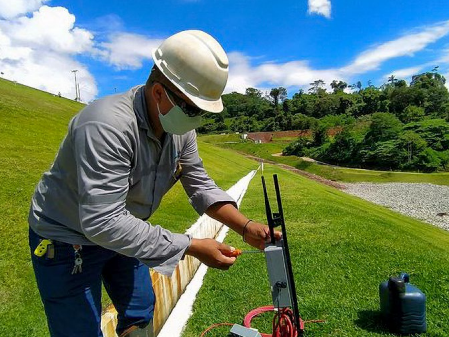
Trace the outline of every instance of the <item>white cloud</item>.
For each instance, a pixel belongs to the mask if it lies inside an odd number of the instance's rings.
[[[228,82],[225,91],[227,93],[235,91],[242,93],[249,87],[260,88],[264,86],[283,86],[287,88],[292,87],[300,87],[307,89],[313,81],[321,79],[329,86],[332,80],[338,79],[343,80],[345,79],[338,69],[313,70],[306,61],[295,61],[282,64],[274,63],[266,63],[253,67],[250,64],[251,58],[241,53],[233,52],[228,54],[230,65],[230,69]]]
[[[22,16],[8,20],[0,20],[0,71],[4,73],[3,77],[56,94],[60,92],[64,97],[75,98],[75,89],[73,75],[70,71],[77,68],[82,100],[89,101],[96,97],[98,91],[94,78],[89,72],[86,66],[75,60],[74,55],[82,53],[90,53],[93,49],[93,34],[86,30],[74,27],[75,17],[62,7],[53,7],[43,6],[30,16]]]
[[[235,52],[229,54],[230,66],[229,80],[225,92],[237,91],[243,93],[247,87],[261,88],[269,85],[274,86],[309,88],[311,82],[320,79],[326,83],[328,90],[332,80],[341,80],[351,83],[355,75],[365,73],[378,68],[383,63],[390,59],[405,56],[411,56],[449,33],[449,20],[435,25],[422,28],[417,31],[369,49],[359,54],[351,64],[341,68],[313,69],[307,61],[297,60],[281,64],[279,63],[267,62],[257,66],[251,66],[252,58],[241,53]],[[396,70],[388,75],[394,74],[398,78],[406,78],[417,73],[430,64],[426,63],[417,66]],[[449,49],[435,64],[444,63],[449,63]]]
[[[331,4],[330,0],[308,0],[308,13],[311,14],[315,14],[322,15],[327,18],[331,18]]]
[[[76,60],[76,55],[93,56],[105,61],[119,70],[141,68],[143,62],[151,59],[151,52],[164,40],[125,32],[118,17],[109,18],[115,23],[112,28],[105,31],[100,29],[100,39],[107,35],[106,41],[95,44],[95,37],[92,32],[75,26],[76,18],[66,8],[41,5],[48,0],[14,1],[14,14],[5,14],[5,0],[0,0],[0,17],[14,16],[6,20],[0,19],[0,71],[4,72],[4,77],[54,93],[61,92],[65,97],[75,98],[74,80],[71,70],[78,69],[77,77],[81,85],[81,95],[83,100],[88,101],[96,97],[98,91],[93,77],[86,66]],[[225,92],[245,92],[247,87],[264,88],[283,86],[288,89],[309,88],[311,82],[321,79],[329,86],[333,80],[341,80],[351,83],[352,77],[378,68],[389,59],[406,56],[411,56],[449,33],[449,20],[432,26],[425,27],[391,41],[386,42],[370,48],[356,56],[353,62],[341,68],[314,69],[307,60],[295,60],[285,63],[267,62],[252,66],[255,59],[243,53],[237,52],[229,52],[230,68],[229,80]],[[331,3],[327,0],[309,0],[309,13],[316,13],[329,18],[331,14]],[[425,66],[421,65],[392,72],[398,78],[411,76]],[[449,64],[449,50],[446,50],[436,64]],[[21,15],[37,6],[41,8],[30,15]]]
[[[449,49],[444,49],[442,53],[442,56],[435,61],[435,63],[436,65],[441,64],[449,64]]]
[[[136,69],[141,67],[144,60],[148,59],[152,60],[152,51],[160,45],[163,40],[159,39],[150,39],[144,36],[135,34],[125,33],[118,33],[110,37],[110,41],[101,43],[100,45],[102,50],[98,52],[100,56],[118,69]]]
[[[17,45],[24,45],[36,49],[41,49],[57,51],[59,53],[81,53],[91,50],[93,46],[93,34],[86,30],[74,27],[75,20],[75,16],[69,13],[67,9],[62,7],[54,7],[42,6],[39,10],[33,13],[32,17],[21,16],[15,20],[5,21],[0,21],[0,29],[14,41]]]
[[[414,75],[419,74],[419,73],[425,66],[426,65],[422,65],[418,66],[406,68],[405,68],[393,71],[392,71],[388,74],[384,76],[384,79],[388,79],[390,76],[394,75],[395,78],[400,79],[406,79]]]
[[[43,3],[50,1],[48,0],[0,0],[0,18],[11,19],[20,15],[28,13],[33,11],[41,7]]]
[[[230,63],[228,81],[225,90],[226,93],[237,91],[235,92],[245,93],[246,88],[253,87],[257,87],[259,83],[253,79],[254,73],[257,71],[251,67],[250,62],[250,58],[241,53],[237,52],[228,53],[229,65]]]
[[[432,43],[445,36],[449,33],[449,20],[435,25],[421,29],[421,31],[403,36],[397,39],[382,44],[363,52],[357,57],[353,63],[341,69],[344,72],[350,74],[357,74],[364,73],[368,71],[376,69],[384,62],[390,59],[405,56],[412,56],[417,52],[422,50]]]
[[[75,61],[67,55],[61,54],[30,51],[26,57],[19,58],[14,62],[6,62],[0,59],[0,66],[5,78],[12,80],[55,94],[61,93],[62,96],[72,99],[75,99],[75,93],[74,76],[72,70],[77,69],[77,79],[80,86],[80,92],[82,101],[89,101],[96,97],[98,91],[93,77],[85,66]]]

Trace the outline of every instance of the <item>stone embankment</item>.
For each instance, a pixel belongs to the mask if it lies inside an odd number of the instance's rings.
[[[449,231],[449,186],[443,186],[431,184],[417,183],[346,183],[344,190],[345,192],[386,207],[403,214],[416,218]]]
[[[444,186],[425,183],[344,183],[329,180],[314,174],[272,161],[266,160],[246,154],[247,157],[261,162],[273,164],[329,186],[339,189],[347,193],[386,207],[398,212],[434,225],[449,231],[449,186]],[[274,156],[279,156],[282,154],[274,154]]]

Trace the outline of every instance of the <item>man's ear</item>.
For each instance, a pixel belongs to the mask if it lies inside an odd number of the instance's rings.
[[[164,91],[163,87],[160,83],[156,82],[151,86],[150,91],[151,96],[154,101],[160,104],[162,99],[163,94],[164,96]]]

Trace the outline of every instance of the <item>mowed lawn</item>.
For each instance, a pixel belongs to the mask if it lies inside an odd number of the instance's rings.
[[[0,80],[0,206],[2,213],[0,220],[0,243],[1,247],[0,270],[0,336],[47,336],[46,321],[36,286],[29,253],[27,219],[30,199],[36,184],[43,172],[49,168],[64,134],[70,119],[83,105],[75,102],[4,80]]]
[[[275,194],[272,181],[272,174],[277,173],[279,178],[301,316],[305,320],[322,319],[327,322],[323,324],[306,324],[306,336],[389,336],[388,332],[380,319],[378,285],[390,276],[408,272],[412,283],[421,289],[427,296],[427,316],[428,332],[425,336],[449,336],[449,232],[431,226],[346,194],[333,188],[322,185],[276,167],[265,165],[265,177],[268,183],[272,206],[276,212]],[[193,308],[193,314],[182,337],[197,337],[207,328],[216,323],[227,322],[240,324],[247,313],[257,307],[272,304],[264,256],[260,254],[241,255],[229,271],[209,270]],[[254,219],[265,220],[265,212],[259,173],[253,180],[241,206],[242,210]],[[256,321],[255,327],[266,333],[270,332],[272,314],[266,314]],[[239,249],[249,249],[237,234],[231,233],[225,241]],[[225,336],[231,327],[225,326],[211,330],[206,336],[211,337]]]
[[[0,219],[0,245],[2,249],[0,257],[0,330],[0,336],[44,336],[48,335],[45,317],[32,270],[28,245],[28,226],[27,221],[30,199],[37,183],[44,172],[49,169],[67,129],[70,120],[84,105],[12,82],[0,80],[0,205],[2,212]],[[200,144],[200,153],[209,173],[221,187],[227,189],[251,170],[257,168],[257,164],[229,150],[216,148],[206,144]],[[176,232],[183,232],[195,221],[198,216],[189,204],[180,184],[177,184],[165,198],[160,208],[150,220],[154,223],[162,225]],[[104,296],[103,305],[110,303],[108,297]]]
[[[271,194],[274,198],[271,175],[278,172],[280,181],[301,314],[304,319],[325,319],[328,323],[306,325],[307,336],[370,336],[387,335],[379,321],[377,287],[380,282],[403,271],[410,272],[412,282],[427,294],[429,336],[449,336],[449,255],[449,236],[446,232],[313,182],[289,172],[265,164],[265,173]],[[48,336],[45,318],[32,271],[27,240],[27,218],[30,198],[41,175],[50,167],[71,117],[82,108],[81,104],[9,82],[0,80],[0,206],[4,213],[0,220],[0,242],[2,249],[0,263],[0,336]],[[253,308],[271,303],[271,299],[263,254],[241,256],[228,272],[209,270],[191,319],[184,335],[197,337],[211,324],[227,321],[239,324],[247,312]],[[257,168],[257,163],[233,152],[200,142],[200,153],[209,172],[219,185],[226,189],[251,170]],[[151,222],[165,226],[177,232],[183,232],[197,218],[179,184],[165,198],[162,206],[152,217]],[[265,217],[260,179],[258,174],[253,180],[241,208],[249,217],[263,221]],[[231,233],[226,240],[237,248],[246,248],[238,235]],[[270,316],[256,322],[263,330],[268,331]],[[226,336],[226,328],[212,332],[206,336]]]

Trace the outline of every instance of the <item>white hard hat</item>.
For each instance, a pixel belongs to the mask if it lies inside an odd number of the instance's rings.
[[[229,64],[227,56],[220,44],[211,36],[203,31],[195,30],[186,30],[178,33],[167,38],[157,49],[153,51],[153,59],[155,64],[168,80],[169,80],[197,106],[206,111],[217,113],[223,111],[223,105],[221,97],[227,81]]]

